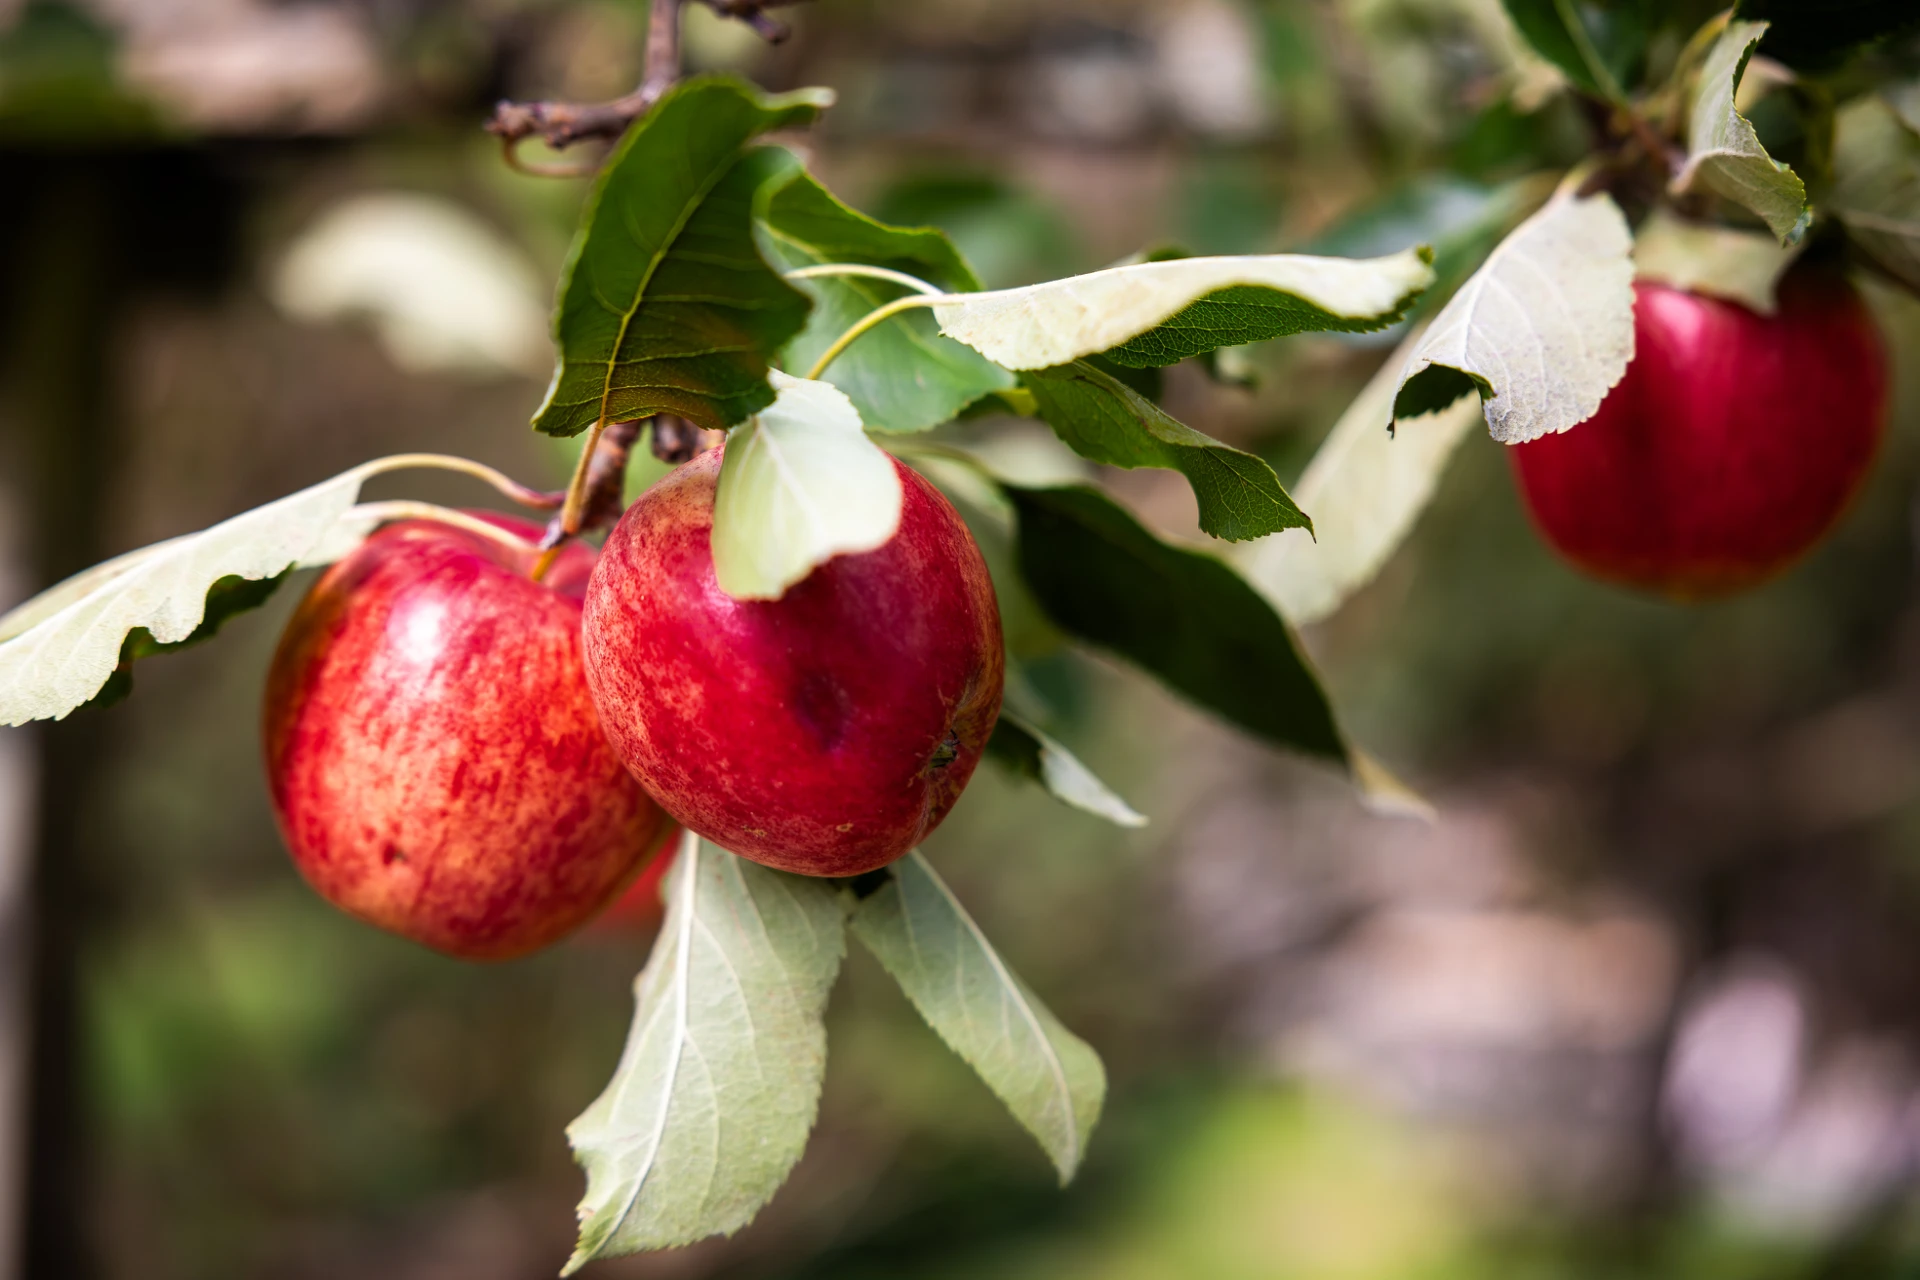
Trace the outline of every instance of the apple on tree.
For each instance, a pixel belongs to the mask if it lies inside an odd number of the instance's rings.
[[[666,817],[622,766],[600,729],[582,672],[578,618],[594,552],[577,541],[560,553],[541,582],[531,578],[540,527],[513,517],[481,515],[508,535],[498,540],[427,519],[387,525],[319,579],[289,623],[271,668],[265,706],[266,759],[275,814],[295,864],[322,896],[355,916],[455,956],[497,960],[529,953],[571,931],[609,902],[669,825]]]
[[[1888,357],[1874,320],[1845,276],[1825,263],[1806,263],[1791,270],[1780,283],[1777,314],[1763,315],[1731,301],[1643,280],[1635,284],[1633,360],[1593,417],[1569,430],[1514,446],[1511,463],[1533,520],[1547,540],[1574,564],[1598,577],[1681,597],[1715,596],[1753,585],[1790,565],[1832,526],[1865,476],[1884,432],[1888,407]]]

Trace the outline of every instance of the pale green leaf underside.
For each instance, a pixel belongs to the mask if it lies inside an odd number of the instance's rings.
[[[1065,804],[1123,827],[1136,828],[1146,826],[1148,819],[1134,809],[1061,744],[1032,725],[1003,708],[988,744],[988,753],[1011,770],[1035,782]]]
[[[1036,285],[958,297],[934,308],[941,330],[1010,370],[1038,370],[1104,352],[1118,363],[1139,367],[1162,365],[1222,347],[1307,331],[1375,329],[1397,321],[1416,296],[1431,284],[1434,276],[1423,252],[1412,250],[1368,261],[1286,254],[1191,258],[1130,264]]]
[[[1882,268],[1914,290],[1920,292],[1920,136],[1906,128],[1887,103],[1868,96],[1844,107],[1836,119],[1835,180],[1829,203],[1847,231],[1850,239]]]
[[[1516,228],[1438,314],[1406,362],[1392,406],[1394,416],[1439,410],[1469,389],[1479,389],[1491,435],[1503,443],[1518,443],[1568,429],[1592,416],[1609,390],[1621,379],[1634,351],[1631,237],[1624,217],[1609,195],[1578,199],[1558,196]]]
[[[0,619],[0,724],[16,725],[35,720],[63,717],[97,696],[119,665],[123,641],[135,628],[145,628],[157,644],[175,644],[193,635],[205,616],[208,591],[223,578],[270,579],[295,566],[324,563],[349,551],[372,527],[351,514],[359,489],[368,476],[413,463],[415,459],[375,459],[323,482],[198,532],[143,548],[98,565],[36,596]]]
[[[1311,528],[1311,523],[1284,488],[1269,464],[1257,456],[1228,446],[1189,427],[1106,372],[1082,360],[1061,367],[1029,372],[1022,380],[1045,421],[1066,444],[1089,460],[1124,468],[1157,467],[1178,470],[1187,477],[1196,498],[1201,529],[1229,542],[1257,538],[1287,528]]]
[[[848,394],[869,429],[890,432],[918,432],[945,423],[983,396],[1014,386],[1011,375],[970,348],[940,335],[932,316],[923,309],[900,312],[861,337],[834,360],[823,377]],[[784,270],[834,263],[859,263],[901,271],[947,290],[978,288],[971,271],[943,233],[929,228],[897,228],[881,224],[843,205],[805,173],[799,173],[765,199],[759,230],[761,246],[768,259]],[[868,313],[908,292],[903,285],[871,277],[833,276],[794,281],[815,302],[805,328],[782,353],[789,370],[804,371],[846,330]]]
[[[1341,416],[1294,488],[1296,496],[1316,514],[1313,538],[1298,530],[1234,547],[1231,558],[1251,582],[1295,625],[1306,625],[1331,615],[1350,595],[1372,579],[1403,540],[1431,498],[1448,461],[1479,416],[1477,399],[1468,394],[1438,413],[1402,420],[1391,433],[1386,427],[1404,363],[1424,335],[1416,332],[1391,356]]]
[[[1644,222],[1635,235],[1633,254],[1637,278],[1735,301],[1759,313],[1772,314],[1776,309],[1776,285],[1802,246],[1784,246],[1768,234],[1686,221],[1659,207]]]
[[[1804,184],[1790,168],[1773,160],[1761,144],[1750,122],[1738,112],[1734,99],[1748,60],[1769,24],[1765,22],[1731,22],[1701,64],[1698,86],[1689,117],[1688,160],[1673,182],[1673,190],[1683,194],[1702,186],[1738,203],[1760,217],[1783,244],[1795,243],[1804,235],[1812,217]]]
[[[917,850],[892,865],[887,883],[859,903],[849,921],[853,932],[876,956],[939,1036],[973,1067],[1045,1149],[1064,1184],[1078,1169],[1105,1096],[1105,1072],[1095,1051],[1068,1030],[1008,968],[952,893]]]
[[[570,1274],[597,1257],[670,1247],[739,1229],[772,1197],[798,1159],[814,1122],[825,1063],[824,1007],[844,952],[844,902],[833,882],[779,872],[736,857],[701,839],[685,842],[665,885],[666,918],[646,967],[636,981],[636,1014],[619,1065],[605,1092],[566,1130],[587,1177],[579,1242],[563,1273]]]
[[[715,501],[712,548],[717,584],[738,599],[774,599],[834,555],[872,550],[887,542],[898,530],[903,500],[902,483],[890,457],[865,435],[859,415],[846,395],[827,382],[807,380],[772,371],[775,402],[729,435]]]

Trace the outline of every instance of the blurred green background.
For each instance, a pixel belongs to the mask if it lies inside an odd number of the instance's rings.
[[[1920,612],[1913,567],[1920,429],[1920,303],[1868,287],[1896,354],[1895,424],[1870,486],[1833,538],[1780,581],[1725,604],[1670,606],[1576,579],[1535,541],[1493,442],[1471,437],[1413,537],[1376,583],[1308,637],[1354,734],[1436,802],[1434,824],[1368,815],[1339,778],[1264,750],[1105,662],[1057,649],[1032,617],[1008,616],[1051,728],[1153,820],[1123,835],[985,767],[929,851],[1014,966],[1106,1058],[1113,1091],[1082,1178],[1063,1193],[1039,1153],[857,948],[833,1000],[827,1096],[807,1157],[760,1221],[730,1240],[594,1266],[604,1277],[1298,1280],[1920,1276],[1912,1181],[1920,1151]],[[620,0],[0,0],[0,606],[107,554],[198,527],[384,452],[455,450],[557,485],[572,455],[525,429],[545,381],[544,308],[585,184],[515,174],[479,126],[496,98],[612,98],[637,81],[646,9]],[[567,1254],[580,1182],[560,1132],[612,1071],[647,929],[594,931],[528,962],[464,967],[340,917],[305,888],[277,845],[257,759],[257,699],[290,590],[207,646],[141,668],[131,702],[0,739],[0,1254],[31,1280],[551,1276]],[[1421,239],[1468,254],[1499,185],[1579,155],[1583,123],[1489,0],[816,0],[777,49],[696,9],[688,18],[688,63],[841,94],[804,149],[829,186],[881,218],[946,226],[991,285],[1058,276],[1168,241],[1202,252],[1394,250]],[[1247,351],[1251,389],[1169,370],[1168,406],[1196,427],[1267,455],[1289,480],[1389,348],[1388,340],[1301,337]],[[1192,503],[1178,475],[1134,471],[1101,477],[1157,528],[1193,535]],[[960,429],[1002,455],[1054,466],[1025,423],[985,420]],[[378,492],[481,503],[463,480],[408,478]]]

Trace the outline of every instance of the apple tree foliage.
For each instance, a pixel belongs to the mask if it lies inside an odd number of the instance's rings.
[[[1747,0],[1718,17],[1650,0],[1504,0],[1517,30],[1597,120],[1592,155],[1565,173],[1532,174],[1462,203],[1451,188],[1410,188],[1324,237],[1322,254],[1143,258],[1081,276],[989,292],[941,231],[884,225],[838,200],[771,136],[807,127],[833,99],[823,88],[771,96],[724,76],[677,83],[630,126],[600,168],[559,283],[553,329],[558,366],[532,425],[593,443],[609,425],[669,413],[730,434],[716,505],[713,555],[721,588],[741,598],[776,598],[828,558],[881,546],[898,528],[902,492],[888,452],[923,470],[974,518],[1010,541],[1011,581],[1065,637],[1138,670],[1253,737],[1343,768],[1371,800],[1415,803],[1347,737],[1292,628],[1326,616],[1376,571],[1411,528],[1476,415],[1506,444],[1570,429],[1592,415],[1633,357],[1632,284],[1637,275],[1770,307],[1774,282],[1796,254],[1824,238],[1894,284],[1920,294],[1920,121],[1875,51],[1920,20],[1907,0],[1869,0],[1832,21],[1814,0]],[[588,1181],[572,1270],[599,1256],[681,1244],[741,1228],[776,1191],[800,1156],[816,1112],[827,1047],[822,1014],[850,934],[875,955],[935,1031],[974,1068],[1069,1180],[1081,1163],[1106,1090],[1099,1058],[1021,981],[921,853],[847,882],[793,876],[690,840],[665,883],[665,924],[637,984],[633,1029],[608,1087],[567,1131]],[[337,560],[386,519],[473,519],[418,502],[358,503],[365,479],[400,467],[447,467],[539,501],[483,464],[432,454],[379,459],[211,528],[129,553],[60,584],[0,619],[0,723],[56,718],[126,693],[134,660],[208,638],[229,615],[258,604],[296,569]],[[1184,425],[1157,402],[1158,368],[1297,333],[1384,331],[1399,341],[1290,494],[1267,462]],[[1037,417],[1072,451],[1097,464],[1176,471],[1191,485],[1207,547],[1162,538],[1098,487],[1019,484],[976,455],[923,433],[981,410]],[[989,754],[1071,806],[1124,827],[1146,820],[1016,706],[995,729]],[[1785,102],[1798,127],[1783,150],[1748,116],[1756,85]]]

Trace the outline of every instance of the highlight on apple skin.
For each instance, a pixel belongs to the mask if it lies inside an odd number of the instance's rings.
[[[475,513],[527,541],[525,553],[447,524],[417,519],[384,527],[319,579],[291,619],[272,664],[265,705],[265,751],[272,801],[280,829],[297,868],[322,896],[357,917],[453,956],[500,960],[534,951],[572,931],[616,895],[669,821],[626,771],[600,729],[582,670],[578,622],[593,549],[577,543],[565,548],[542,583],[529,577],[540,527],[514,517]]]
[[[633,503],[607,540],[587,591],[583,628],[587,678],[608,735],[635,776],[676,820],[734,853],[791,872],[830,876],[853,875],[880,867],[908,852],[945,818],[975,769],[999,712],[1004,678],[1003,637],[992,585],[978,547],[953,507],[926,481],[895,460],[905,491],[900,530],[881,548],[828,560],[775,601],[735,600],[716,583],[709,538],[724,446],[708,451],[669,474]]]
[[[1512,447],[1511,463],[1533,521],[1546,540],[1573,564],[1596,577],[1685,599],[1723,595],[1759,583],[1788,567],[1831,528],[1863,482],[1887,425],[1889,376],[1887,350],[1873,318],[1846,277],[1823,263],[1792,268],[1779,285],[1777,314],[1764,316],[1738,304],[1645,281],[1635,284],[1635,358],[1594,417],[1566,432]]]

